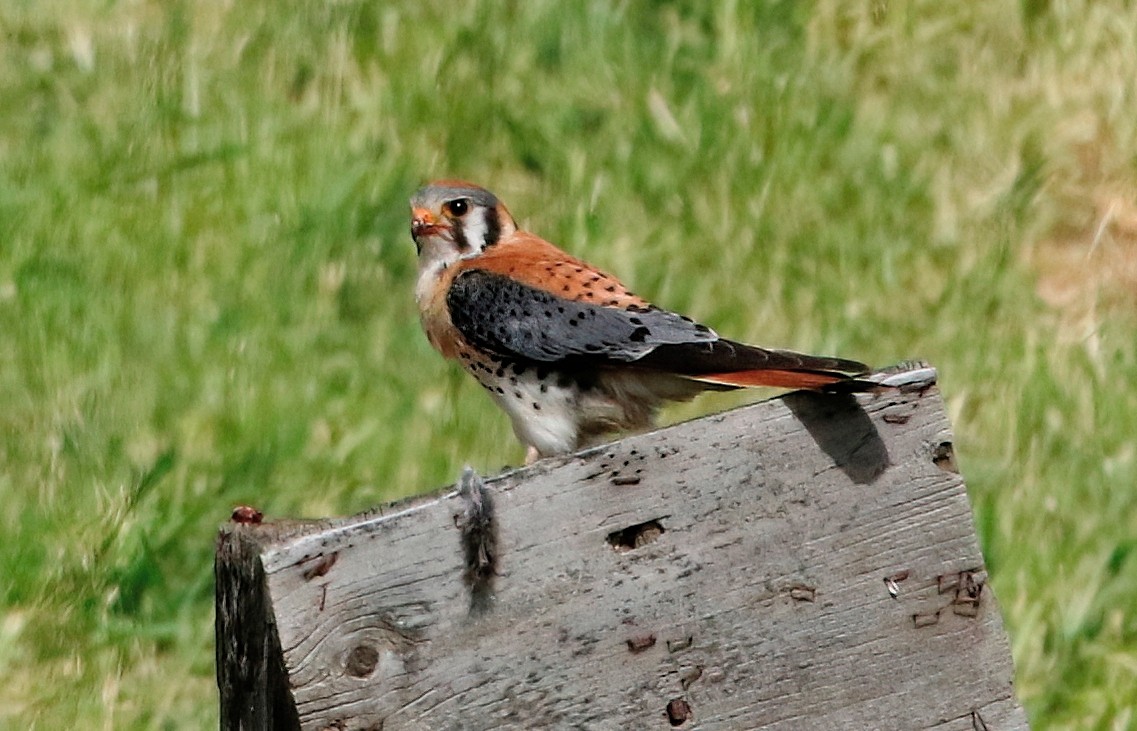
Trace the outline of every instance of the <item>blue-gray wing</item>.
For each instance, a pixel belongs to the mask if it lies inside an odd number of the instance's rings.
[[[493,272],[471,269],[456,277],[446,297],[451,321],[464,338],[477,348],[502,356],[539,362],[578,361],[604,361],[623,363],[638,361],[663,345],[709,344],[720,340],[712,330],[679,315],[656,308],[620,309],[566,299]]]
[[[867,372],[867,365],[854,361],[751,346],[720,338],[714,331],[683,316],[657,308],[620,309],[567,299],[491,271],[471,269],[456,276],[446,299],[451,320],[461,335],[475,347],[502,357],[575,366],[601,366],[605,364],[632,363],[643,368],[692,377],[748,371],[788,371],[818,375],[832,381]],[[758,385],[760,378],[740,381],[738,385]]]

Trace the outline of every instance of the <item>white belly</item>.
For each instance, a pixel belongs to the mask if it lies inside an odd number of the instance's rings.
[[[536,448],[542,456],[572,452],[578,448],[579,430],[577,420],[579,411],[577,390],[574,386],[563,387],[556,385],[555,377],[539,381],[535,374],[524,373],[520,376],[493,379],[494,383],[486,386],[497,403],[510,416],[514,432],[520,441]]]
[[[568,453],[598,442],[613,431],[641,430],[649,427],[662,400],[688,399],[703,387],[665,374],[654,375],[629,371],[610,371],[585,378],[585,385],[545,368],[518,366],[492,359],[467,361],[466,368],[487,390],[498,404],[510,416],[515,434],[522,443],[536,448],[542,457]]]
[[[497,403],[510,417],[515,435],[525,445],[535,447],[542,456],[569,453],[579,447],[580,392],[574,383],[566,382],[548,369],[539,370],[534,366],[520,367],[493,358],[489,360],[478,359],[465,362],[466,370],[477,379]]]

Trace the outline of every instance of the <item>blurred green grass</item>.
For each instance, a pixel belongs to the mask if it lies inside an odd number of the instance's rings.
[[[522,457],[506,422],[475,385],[431,352],[415,320],[406,198],[426,178],[454,174],[492,186],[531,229],[618,274],[639,292],[741,339],[889,363],[922,356],[939,366],[988,564],[1011,631],[1019,693],[1036,728],[1128,728],[1137,702],[1137,454],[1137,301],[1126,275],[1137,256],[1137,8],[1126,2],[859,3],[531,2],[156,3],[14,2],[0,5],[0,429],[0,607],[0,725],[43,728],[200,728],[216,724],[211,617],[213,533],[235,503],[254,504],[274,516],[344,514],[451,481],[465,462],[489,473]],[[676,419],[739,402],[719,396],[671,412]]]

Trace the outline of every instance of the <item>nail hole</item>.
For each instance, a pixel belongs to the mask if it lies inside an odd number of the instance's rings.
[[[638,653],[650,648],[656,644],[656,636],[652,633],[646,633],[628,638],[626,641],[628,648],[632,653]]]
[[[648,545],[658,539],[665,531],[660,518],[635,525],[608,534],[607,539],[608,544],[618,551],[628,551]]]
[[[954,458],[954,451],[952,442],[947,441],[937,444],[933,451],[933,461],[937,466],[946,471],[958,474],[958,470]]]
[[[790,587],[789,592],[790,597],[796,601],[803,602],[814,602],[816,597],[816,588],[801,584]]]
[[[328,573],[335,564],[338,558],[338,552],[318,556],[314,563],[306,568],[302,573],[302,578],[306,581],[310,581],[316,578],[324,576]]]
[[[679,675],[682,688],[686,690],[693,684],[701,678],[703,671],[702,666],[697,665],[681,669]]]
[[[667,704],[666,711],[669,722],[671,726],[679,726],[692,718],[692,711],[690,706],[683,698],[674,698]]]
[[[959,583],[952,607],[954,613],[961,616],[970,617],[977,616],[983,588],[985,581],[985,575],[979,576],[969,570],[959,573]]]

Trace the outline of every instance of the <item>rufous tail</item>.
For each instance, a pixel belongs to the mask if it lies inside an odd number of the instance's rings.
[[[857,378],[871,370],[865,364],[852,360],[808,355],[791,351],[765,349],[725,340],[719,340],[712,343],[695,343],[660,346],[639,362],[643,365],[671,372],[714,389],[727,389],[765,386],[781,388],[847,392],[872,390],[877,384]]]
[[[843,374],[834,374],[818,372],[769,369],[758,369],[724,373],[701,374],[691,378],[700,382],[742,388],[764,386],[791,389],[813,389],[820,390],[837,383],[855,380]]]

